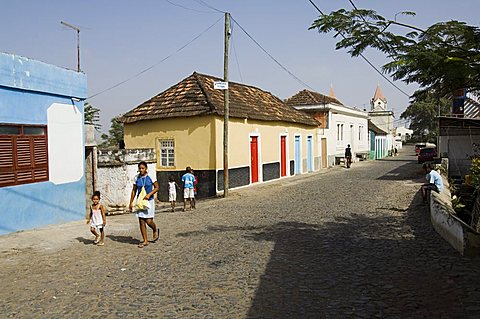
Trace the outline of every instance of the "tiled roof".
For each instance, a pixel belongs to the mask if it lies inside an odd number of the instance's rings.
[[[311,91],[304,89],[286,100],[286,103],[291,106],[296,106],[319,105],[323,105],[331,103],[334,104],[343,105],[339,100],[334,97],[327,96],[323,94],[317,92]]]
[[[143,120],[198,116],[203,115],[224,115],[224,90],[214,90],[214,82],[223,80],[215,77],[194,72],[194,73],[180,82],[123,115],[121,122],[126,123],[131,123]],[[272,94],[255,87],[229,81],[229,117],[243,118],[270,121],[282,121],[317,126],[317,122],[308,115],[289,106]]]

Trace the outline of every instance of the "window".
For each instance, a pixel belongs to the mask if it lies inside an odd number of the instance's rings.
[[[174,157],[174,140],[172,139],[166,139],[164,140],[160,140],[160,166],[165,167],[173,167],[175,166]]]
[[[358,140],[361,141],[363,140],[363,132],[364,126],[360,125],[359,128]]]
[[[342,144],[340,142],[344,140],[344,124],[337,124],[337,143],[338,145]]]
[[[48,181],[49,177],[48,170],[48,157],[47,126],[24,125],[8,124],[0,124],[0,187],[39,182],[44,181]]]

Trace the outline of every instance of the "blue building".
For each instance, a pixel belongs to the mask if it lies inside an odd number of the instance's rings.
[[[81,219],[85,216],[84,128],[83,121],[83,105],[87,92],[87,80],[84,74],[11,54],[0,53],[0,234]]]

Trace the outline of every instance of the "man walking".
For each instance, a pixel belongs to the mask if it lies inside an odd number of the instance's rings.
[[[348,144],[346,150],[345,148],[345,153],[346,167],[349,168],[350,168],[352,160],[352,154],[350,144]]]

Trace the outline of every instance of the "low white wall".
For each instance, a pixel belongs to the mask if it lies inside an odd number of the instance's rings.
[[[472,255],[476,255],[480,253],[480,247],[477,246],[480,239],[480,235],[457,217],[451,203],[451,196],[446,178],[443,178],[445,187],[441,193],[432,192],[430,198],[430,212],[432,225],[437,232],[441,236],[463,255],[467,254]]]
[[[155,181],[156,179],[156,165],[155,150],[151,149],[138,149],[134,150],[98,150],[97,185],[97,190],[101,192],[101,200],[106,209],[108,214],[115,214],[127,212],[134,178],[138,170],[138,164],[141,160],[147,162],[149,176]]]

